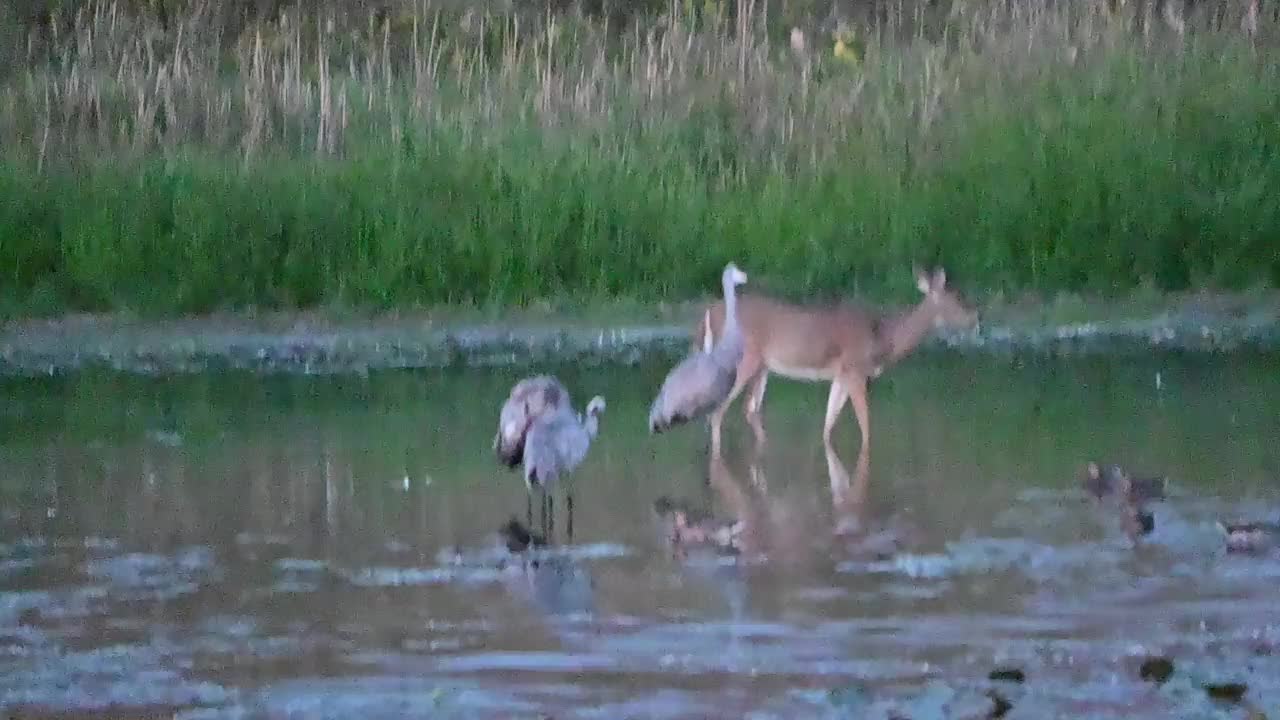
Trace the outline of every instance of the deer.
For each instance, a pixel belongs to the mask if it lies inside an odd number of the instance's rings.
[[[745,345],[732,390],[710,417],[713,444],[718,444],[724,412],[750,383],[751,387],[743,412],[760,449],[766,438],[760,415],[770,372],[796,381],[831,382],[823,431],[824,446],[831,446],[831,434],[845,403],[850,402],[860,429],[862,448],[869,448],[870,434],[867,388],[870,381],[916,349],[933,330],[945,327],[972,329],[978,325],[979,313],[946,285],[946,271],[939,268],[930,273],[915,269],[917,287],[923,296],[917,305],[888,312],[851,302],[797,304],[755,293],[744,293],[737,301],[737,316]],[[692,337],[695,346],[706,346],[708,334],[720,335],[724,323],[724,302],[716,300],[702,313]]]

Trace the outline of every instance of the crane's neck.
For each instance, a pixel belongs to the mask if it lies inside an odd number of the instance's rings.
[[[597,414],[589,411],[582,422],[582,425],[588,436],[594,439],[598,433],[599,423],[599,418]]]
[[[737,310],[736,286],[732,277],[726,274],[722,281],[725,311],[721,338],[712,351],[715,360],[721,364],[736,366],[742,343],[741,330],[736,316]]]
[[[724,330],[726,334],[737,331],[736,304],[736,290],[734,279],[726,274],[722,281],[722,287],[725,307]]]

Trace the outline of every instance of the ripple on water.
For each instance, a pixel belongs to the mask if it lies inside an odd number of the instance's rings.
[[[991,668],[1004,664],[1026,673],[1026,683],[1003,683],[1012,718],[1244,717],[1244,709],[1207,699],[1204,683],[1238,682],[1247,687],[1244,700],[1268,710],[1277,706],[1280,605],[1273,600],[1278,558],[1223,554],[1217,518],[1272,519],[1274,508],[1206,495],[1175,495],[1154,505],[1156,530],[1134,542],[1125,537],[1113,507],[1089,502],[1076,488],[1026,490],[1028,483],[1070,483],[1058,453],[970,446],[961,433],[934,433],[938,421],[982,407],[962,429],[993,421],[982,397],[966,404],[905,381],[880,401],[904,404],[892,421],[912,443],[887,445],[875,463],[871,514],[911,518],[919,531],[903,542],[899,526],[867,520],[876,533],[830,540],[824,527],[803,525],[794,563],[769,553],[790,534],[765,532],[758,557],[690,553],[680,562],[639,518],[635,501],[668,480],[687,496],[709,489],[708,507],[729,508],[704,481],[705,457],[675,447],[621,434],[604,439],[579,497],[587,543],[513,555],[490,534],[479,547],[436,551],[441,539],[475,537],[495,524],[476,517],[524,494],[518,484],[457,482],[472,470],[436,455],[493,418],[461,417],[429,405],[479,397],[463,378],[399,377],[413,402],[385,395],[367,378],[361,392],[335,391],[336,412],[316,412],[314,386],[285,393],[254,392],[200,394],[195,403],[234,402],[241,417],[269,404],[270,432],[230,425],[182,452],[153,456],[153,483],[77,461],[75,439],[60,432],[40,445],[5,444],[0,460],[27,454],[6,476],[31,475],[57,454],[60,512],[48,528],[90,534],[128,522],[133,541],[55,536],[10,540],[0,551],[0,664],[0,711],[22,706],[71,715],[122,702],[113,715],[170,707],[183,720],[222,718],[613,717],[878,718],[982,717]],[[1231,380],[1130,439],[1133,394],[1085,387],[1098,414],[1085,420],[1075,392],[1057,432],[1089,430],[1062,447],[1084,446],[1103,432],[1157,454],[1215,426],[1214,401],[1237,410],[1265,393]],[[772,487],[752,482],[762,499],[814,510],[803,518],[826,520],[831,484],[812,456],[811,423],[774,422]],[[1241,451],[1214,457],[1211,469],[1244,476],[1271,461],[1256,451],[1276,427],[1262,412],[1226,437]],[[137,463],[139,446],[125,439],[92,449],[115,469]],[[1178,670],[1160,687],[1139,677],[1141,657],[1170,656]],[[421,477],[423,466],[441,479],[403,491],[362,477]],[[140,551],[174,539],[213,543],[164,554]],[[34,519],[47,509],[44,494],[13,496]],[[423,420],[438,428],[447,442],[422,444]],[[627,408],[631,378],[616,385],[619,408]],[[934,471],[956,479],[920,492]],[[510,384],[502,377],[490,399],[500,402]],[[1036,374],[1025,390],[1042,391],[1046,377]],[[1021,402],[1021,390],[998,399]],[[66,402],[90,402],[87,391]]]
[[[60,648],[47,649],[22,667],[0,674],[0,706],[8,709],[21,708],[57,711],[112,709],[127,714],[128,708],[209,706],[226,704],[235,698],[235,693],[214,683],[185,678],[175,667],[174,656],[155,647],[139,645],[107,646],[81,652],[68,652]]]
[[[500,687],[481,688],[462,680],[433,681],[417,678],[376,676],[323,680],[299,680],[273,684],[247,697],[243,707],[251,715],[264,715],[268,717],[295,717],[316,720],[359,718],[363,720],[399,720],[405,718],[441,718],[516,717],[531,715],[539,709],[538,704]],[[231,717],[220,713],[213,717]]]
[[[436,567],[420,568],[414,567],[382,567],[363,568],[340,572],[352,584],[363,587],[397,587],[446,584],[453,583],[463,584],[496,582],[502,579],[502,573],[499,569]]]
[[[168,600],[196,592],[201,585],[219,580],[221,573],[211,549],[200,546],[182,549],[172,556],[143,553],[133,553],[87,560],[83,564],[83,572],[93,579],[106,582],[111,593],[118,598],[133,600],[141,599]]]

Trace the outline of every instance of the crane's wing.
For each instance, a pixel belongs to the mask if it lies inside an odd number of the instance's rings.
[[[508,467],[513,468],[522,462],[527,433],[532,422],[540,416],[557,408],[570,406],[570,397],[567,388],[557,379],[551,376],[543,375],[523,379],[515,385],[500,411],[498,429],[493,442],[493,448],[500,462]]]
[[[531,484],[540,484],[545,487],[553,485],[561,475],[571,472],[584,460],[590,444],[590,437],[577,417],[570,408],[565,407],[535,419],[527,435],[524,448],[525,478]]]

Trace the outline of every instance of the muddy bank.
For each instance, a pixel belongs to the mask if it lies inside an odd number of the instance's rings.
[[[691,303],[679,307],[584,314],[525,311],[499,320],[461,313],[425,312],[390,316],[338,317],[314,314],[226,315],[157,321],[115,316],[72,316],[51,320],[9,321],[0,330],[0,375],[43,375],[97,367],[137,373],[167,373],[230,369],[315,373],[365,372],[383,369],[530,365],[551,362],[634,364],[649,356],[675,356],[685,351],[698,306]],[[930,339],[921,350],[1021,354],[1138,353],[1156,351],[1224,352],[1280,349],[1280,292],[1243,294],[1194,294],[1120,301],[1079,299],[987,305],[977,331],[940,334]]]

